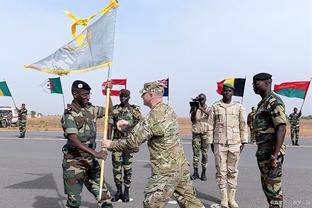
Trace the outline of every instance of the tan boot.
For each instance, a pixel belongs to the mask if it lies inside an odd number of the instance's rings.
[[[221,190],[220,188],[221,198],[221,208],[228,208],[228,195],[227,190],[226,188],[222,188]]]
[[[232,208],[239,208],[239,207],[236,201],[235,202],[236,189],[231,189],[231,188],[227,191],[229,191],[228,194],[228,199],[229,207]]]

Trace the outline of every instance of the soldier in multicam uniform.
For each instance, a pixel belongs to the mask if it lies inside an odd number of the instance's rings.
[[[298,142],[299,136],[300,125],[299,123],[301,115],[301,110],[298,114],[297,111],[299,110],[295,107],[293,110],[293,114],[292,112],[289,116],[289,121],[291,129],[291,137],[292,145],[294,145],[299,146]]]
[[[266,73],[259,73],[253,77],[253,86],[255,93],[260,95],[262,99],[258,105],[253,125],[254,125],[255,136],[258,148],[256,154],[258,166],[261,174],[261,178],[262,188],[266,196],[270,208],[283,208],[283,197],[281,188],[282,180],[282,165],[284,160],[285,150],[285,146],[283,145],[286,129],[287,118],[285,112],[285,107],[283,102],[280,97],[273,93],[271,89],[272,82],[271,75]]]
[[[18,123],[20,134],[19,138],[23,138],[25,137],[26,129],[26,125],[27,113],[27,109],[25,108],[25,104],[22,104],[21,108],[19,110],[17,107],[18,115]]]
[[[124,140],[128,138],[128,131],[131,131],[134,126],[138,123],[141,118],[141,114],[138,106],[129,104],[130,95],[130,91],[126,89],[122,89],[120,92],[120,104],[114,106],[112,114],[110,117],[109,126],[109,140],[113,130],[113,140]],[[113,202],[122,199],[123,202],[129,202],[129,190],[131,183],[131,179],[132,171],[131,162],[132,156],[129,152],[116,151],[112,151],[112,159],[114,180],[117,188],[117,191],[115,195],[112,200]],[[120,120],[126,120],[131,123],[131,126],[124,132],[118,130],[116,124]],[[125,188],[123,194],[122,189],[122,170],[124,170],[124,175],[123,180]]]
[[[217,171],[216,176],[217,182],[221,195],[221,208],[237,208],[239,207],[235,199],[236,191],[237,189],[238,165],[240,154],[244,146],[248,141],[248,134],[246,122],[246,117],[244,107],[238,102],[231,100],[234,92],[234,87],[229,84],[224,84],[222,90],[223,99],[213,104],[208,119],[208,142],[213,143],[216,168]]]
[[[255,138],[253,125],[253,121],[255,117],[256,111],[255,107],[252,107],[252,111],[248,114],[247,119],[247,124],[249,128],[250,132],[250,142],[254,144],[256,143]]]
[[[146,141],[150,152],[150,157],[152,170],[152,174],[145,189],[145,198],[143,204],[144,208],[164,208],[172,195],[173,195],[177,201],[180,207],[189,208],[200,208],[204,207],[198,198],[196,198],[194,189],[190,177],[189,167],[184,152],[183,147],[180,141],[178,125],[176,115],[171,107],[162,103],[162,97],[164,89],[163,85],[157,82],[144,83],[144,89],[140,91],[145,105],[152,109],[149,114],[136,125],[130,133],[127,140],[117,140],[113,141],[107,140],[102,143],[102,146],[114,151],[130,151]],[[130,125],[128,121],[121,120],[117,122],[117,127],[121,130]]]
[[[100,167],[98,161],[95,159],[106,159],[107,155],[107,151],[96,151],[96,122],[97,118],[102,118],[104,115],[104,107],[94,106],[89,102],[91,89],[88,84],[79,80],[75,80],[72,85],[72,94],[74,99],[68,109],[65,110],[62,120],[62,126],[64,131],[64,135],[67,141],[63,148],[64,157],[62,165],[63,169],[64,188],[65,192],[68,196],[66,206],[70,208],[78,208],[81,204],[81,197],[80,195],[84,184],[91,193],[98,199],[99,194],[100,172]],[[113,207],[110,201],[111,197],[104,182],[103,186],[102,199],[98,202],[101,208],[109,208]],[[110,99],[109,111],[111,114],[112,108],[112,103]],[[108,82],[107,87],[111,87],[111,82]]]
[[[191,177],[192,180],[195,180],[199,178],[198,168],[198,164],[200,159],[200,153],[202,153],[202,158],[201,162],[202,168],[202,173],[200,178],[201,180],[206,181],[207,179],[206,175],[206,171],[208,164],[208,152],[209,148],[208,141],[208,135],[207,131],[208,131],[207,125],[208,121],[209,108],[206,104],[206,98],[205,94],[202,93],[197,96],[196,100],[198,100],[198,105],[191,106],[191,112],[190,110],[191,115],[192,129],[192,137],[193,159],[194,174]]]

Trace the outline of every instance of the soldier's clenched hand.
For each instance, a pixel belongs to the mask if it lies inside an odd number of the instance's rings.
[[[106,140],[102,141],[101,145],[103,149],[104,148],[110,148],[112,141],[110,140]]]
[[[119,131],[123,131],[125,129],[129,126],[129,122],[125,120],[119,120],[116,124],[117,127]]]
[[[101,159],[106,160],[108,154],[107,151],[103,150],[100,151],[95,153],[94,155],[97,159]]]

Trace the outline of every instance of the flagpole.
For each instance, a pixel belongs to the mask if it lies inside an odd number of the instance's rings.
[[[168,93],[167,100],[167,104],[170,105],[170,97],[169,99],[170,94],[169,91],[170,89],[169,84],[170,86],[169,75],[167,79],[168,81]]]
[[[245,91],[246,80],[248,79],[246,79],[247,77],[245,74],[245,78],[244,91]],[[243,104],[244,92],[241,100],[241,104]]]
[[[312,80],[312,78],[310,78],[310,81],[305,94],[302,104],[300,108],[300,112],[299,110],[300,113],[302,109],[306,99],[306,95],[308,91],[310,84]]]
[[[108,88],[106,90],[106,102],[105,109],[104,126],[103,141],[107,140],[108,124],[108,119],[109,101],[111,90],[112,89]],[[102,193],[104,178],[104,174],[105,162],[106,161],[102,160],[100,162],[101,171],[100,176],[100,187],[99,191],[98,202],[100,202],[102,197]],[[111,80],[110,76],[111,72],[111,65],[109,65],[108,68],[108,76],[107,81],[109,81]],[[105,148],[102,148],[102,150],[105,150]]]
[[[65,111],[66,108],[64,95],[63,89],[62,91],[62,96],[64,108]],[[62,86],[61,76],[59,76],[59,77],[61,84],[61,88]]]
[[[10,90],[9,90],[11,95],[11,98],[16,109],[17,107],[14,99],[13,96]],[[7,83],[5,79],[3,79]],[[8,86],[8,85],[7,85]],[[8,88],[9,89],[9,88]]]

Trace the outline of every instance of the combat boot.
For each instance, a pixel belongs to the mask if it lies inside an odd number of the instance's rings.
[[[295,144],[293,139],[292,142],[293,147]]]
[[[191,175],[191,180],[195,180],[199,178],[198,169],[199,168],[194,168],[194,172],[192,176]]]
[[[112,199],[112,202],[116,202],[120,199],[123,199],[122,186],[123,185],[119,184],[115,186],[117,186],[117,191]]]
[[[25,137],[25,133],[20,133],[19,139],[20,138],[24,138]]]
[[[299,146],[298,141],[297,139],[295,142],[295,146]]]
[[[207,181],[206,173],[206,169],[204,166],[202,169],[201,178],[199,178],[203,181]]]
[[[129,197],[129,188],[131,187],[125,187],[125,189],[123,195],[122,201],[125,202],[129,202],[130,198]]]
[[[228,194],[228,203],[230,208],[239,208],[239,207],[236,201],[235,202],[236,189],[230,188]]]
[[[221,198],[221,208],[228,208],[228,195],[227,190],[226,188],[222,188],[221,190],[220,188]]]

